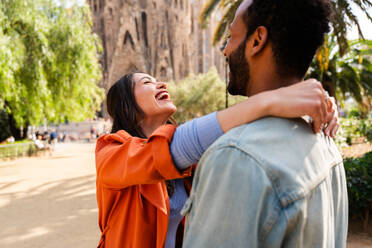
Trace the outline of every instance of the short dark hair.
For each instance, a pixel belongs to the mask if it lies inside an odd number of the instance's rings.
[[[115,133],[120,130],[124,130],[131,135],[142,138],[146,138],[146,137],[140,125],[141,118],[145,117],[144,116],[143,112],[138,105],[135,99],[134,92],[134,84],[133,77],[134,73],[127,74],[120,79],[113,85],[112,85],[107,94],[106,104],[108,113],[113,120],[113,124],[112,128],[111,133]]]
[[[279,74],[284,75],[295,75],[300,77],[304,76],[318,48],[324,41],[324,34],[330,31],[329,23],[332,11],[330,0],[253,0],[253,2],[243,14],[243,20],[247,28],[247,38],[260,26],[266,27],[268,31],[268,41],[271,42],[272,47]]]

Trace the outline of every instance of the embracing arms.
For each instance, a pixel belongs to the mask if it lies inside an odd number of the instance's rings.
[[[337,130],[337,112],[332,110],[332,106],[324,96],[324,91],[319,83],[313,79],[288,87],[255,95],[236,105],[224,110],[188,122],[178,127],[173,137],[174,127],[168,125],[161,127],[152,134],[150,138],[144,139],[133,137],[123,131],[100,138],[97,142],[96,153],[96,162],[98,181],[102,182],[106,187],[115,188],[123,188],[133,185],[154,183],[164,180],[179,178],[189,175],[190,170],[180,172],[173,165],[182,170],[197,162],[208,147],[221,135],[232,128],[258,119],[265,116],[271,115],[290,118],[308,115],[313,118],[315,131],[320,131],[321,124],[330,123],[328,129],[332,131]]]
[[[204,152],[214,141],[224,133],[237,126],[254,121],[266,116],[274,116],[286,118],[293,118],[308,115],[313,119],[313,126],[314,132],[318,132],[322,130],[322,126],[328,124],[324,131],[327,135],[334,136],[338,128],[337,107],[332,98],[327,98],[324,90],[319,82],[313,79],[309,80],[287,87],[265,92],[252,96],[245,100],[227,109],[209,115],[194,119],[179,126],[174,135],[170,148],[171,153],[174,163],[179,169],[183,169],[187,168],[191,165],[198,162]]]

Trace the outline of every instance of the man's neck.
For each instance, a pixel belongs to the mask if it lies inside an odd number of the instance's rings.
[[[250,96],[266,91],[278,89],[279,88],[288,86],[299,82],[303,79],[297,76],[280,76],[278,73],[274,72],[270,72],[266,70],[267,71],[262,71],[262,73],[256,73],[255,75],[251,75],[249,86],[247,89],[247,95]]]

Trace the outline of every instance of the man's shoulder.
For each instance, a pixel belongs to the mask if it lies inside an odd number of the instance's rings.
[[[303,192],[308,192],[326,177],[333,166],[342,164],[342,158],[333,141],[322,134],[314,134],[309,124],[304,119],[290,119],[274,118],[270,117],[259,120],[255,122],[238,127],[232,130],[227,133],[213,144],[203,157],[201,161],[216,161],[213,157],[218,157],[222,163],[232,165],[230,169],[236,168],[240,170],[250,170],[250,165],[253,163],[262,169],[273,184],[278,186],[278,193],[291,192],[298,197]]]
[[[260,149],[262,145],[263,147],[281,145],[288,140],[292,140],[296,138],[307,138],[307,140],[315,139],[310,125],[304,120],[300,118],[296,119],[288,119],[272,117],[267,117],[248,124],[245,124],[235,128],[226,133],[212,145],[215,148],[225,146],[235,146],[244,149],[247,147],[255,149]]]

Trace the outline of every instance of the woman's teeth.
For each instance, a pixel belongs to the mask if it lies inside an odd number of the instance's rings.
[[[158,97],[156,98],[159,100],[167,100],[169,97],[168,93],[164,92],[165,93],[160,93]]]

